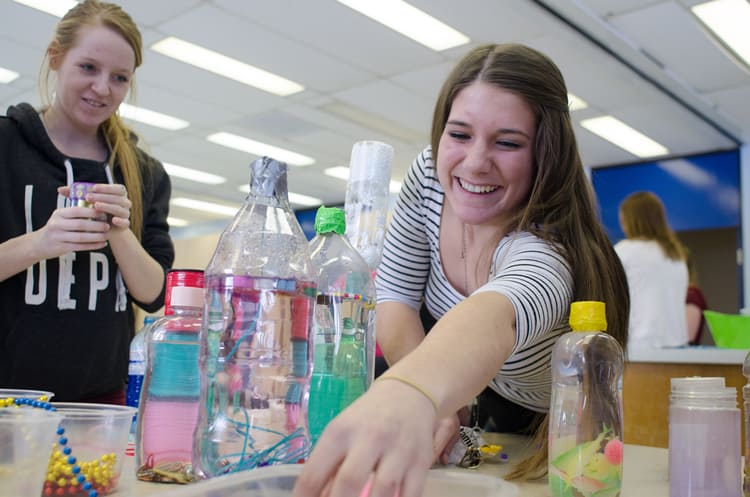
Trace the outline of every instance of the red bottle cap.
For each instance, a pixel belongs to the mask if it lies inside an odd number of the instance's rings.
[[[173,314],[171,306],[172,294],[172,288],[177,287],[181,287],[204,288],[204,271],[193,269],[172,269],[167,272],[166,279],[165,306],[165,315],[169,315]]]

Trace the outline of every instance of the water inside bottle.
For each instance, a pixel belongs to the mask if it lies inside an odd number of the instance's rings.
[[[311,282],[277,278],[214,275],[206,277],[207,305],[204,313],[207,318],[207,335],[200,352],[202,404],[198,429],[200,466],[208,477],[267,465],[305,462],[310,446],[305,426],[307,389],[311,367],[308,340],[311,307],[314,303],[315,287]]]

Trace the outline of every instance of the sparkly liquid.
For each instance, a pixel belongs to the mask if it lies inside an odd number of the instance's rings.
[[[287,279],[221,275],[205,277],[206,301],[204,326],[200,352],[201,396],[199,419],[192,461],[202,476],[209,477],[267,465],[305,462],[310,446],[306,428],[307,396],[312,365],[309,340],[315,289],[311,283]]]

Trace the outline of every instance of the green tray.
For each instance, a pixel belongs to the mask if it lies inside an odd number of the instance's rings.
[[[735,349],[750,349],[750,316],[735,314],[728,314],[705,310],[703,313],[709,328],[717,347]]]

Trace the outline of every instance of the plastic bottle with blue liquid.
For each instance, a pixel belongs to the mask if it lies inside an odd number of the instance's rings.
[[[317,270],[317,292],[313,326],[313,369],[308,408],[310,436],[314,444],[329,421],[365,392],[373,379],[375,345],[374,322],[375,288],[368,264],[345,236],[345,214],[342,209],[321,207],[317,211],[315,223],[316,235],[310,242],[310,251],[313,265]]]
[[[186,270],[180,269],[167,272],[165,300],[165,316],[151,325],[145,339],[148,360],[142,388],[136,435],[136,476],[139,480],[166,483],[186,483],[193,480],[192,461],[193,438],[198,416],[200,386],[198,357],[204,299],[204,275],[202,270]]]

